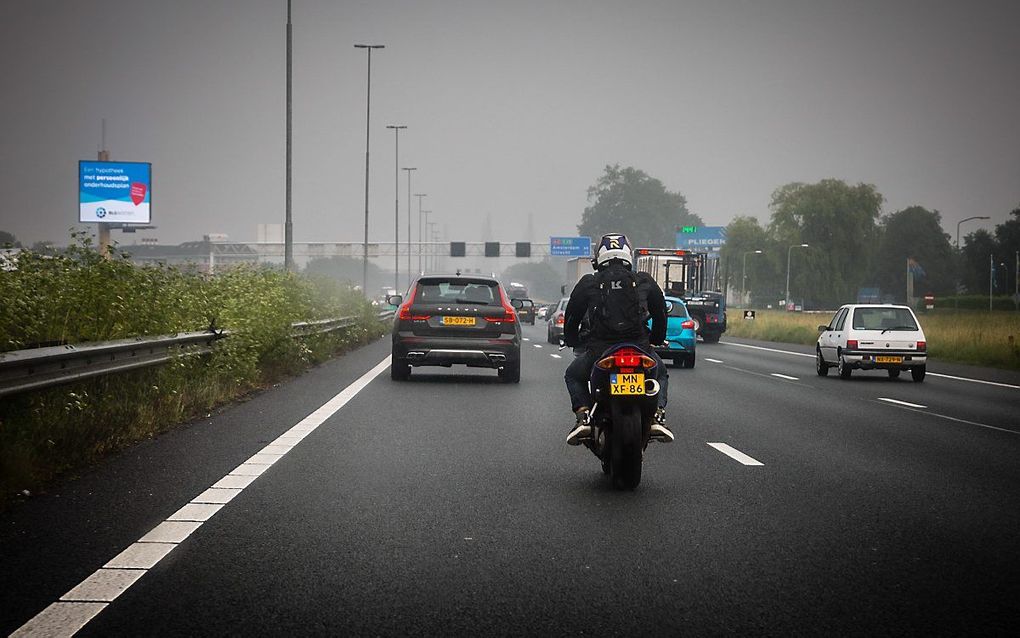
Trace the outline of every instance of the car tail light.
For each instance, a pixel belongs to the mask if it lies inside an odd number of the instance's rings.
[[[854,350],[858,349],[859,345],[858,340],[848,340],[847,343],[846,348],[849,350]]]
[[[693,329],[695,328],[695,324],[693,320],[686,320],[681,323],[681,329],[685,330],[689,329]]]
[[[411,291],[408,299],[400,308],[398,312],[398,318],[401,320],[424,319],[429,319],[426,317],[412,316],[410,310],[412,304],[413,304],[415,295],[417,291],[417,285]]]
[[[499,289],[504,315],[501,317],[486,317],[486,320],[491,323],[514,323],[516,320],[515,310],[508,300],[501,286]]]
[[[921,352],[925,352],[926,350],[926,341],[918,341],[916,345],[917,349],[917,351]]]
[[[564,325],[565,323],[565,316],[562,314],[556,316],[555,321],[556,325]]]
[[[707,314],[706,317],[706,322],[709,323],[718,323],[719,319],[718,320],[718,315],[714,314]]]

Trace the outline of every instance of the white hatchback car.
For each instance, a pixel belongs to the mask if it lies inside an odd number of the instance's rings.
[[[910,370],[914,382],[922,382],[926,373],[926,339],[915,314],[908,306],[885,304],[847,304],[840,308],[827,326],[819,326],[820,333],[816,347],[816,371],[819,376],[827,376],[829,367],[836,367],[840,377],[844,379],[850,378],[853,368],[868,370],[885,369],[891,378],[897,378],[902,370]]]

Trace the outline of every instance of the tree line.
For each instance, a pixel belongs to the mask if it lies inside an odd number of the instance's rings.
[[[770,218],[764,225],[754,216],[736,216],[727,227],[727,240],[720,253],[722,284],[737,299],[746,290],[745,300],[755,305],[777,304],[785,298],[789,279],[790,301],[811,308],[830,308],[857,300],[859,293],[876,294],[881,301],[906,302],[908,277],[912,278],[914,297],[934,294],[938,299],[963,294],[988,295],[990,283],[995,295],[1012,295],[1015,287],[1016,251],[1020,250],[1020,206],[1010,213],[1010,218],[991,232],[981,229],[964,235],[959,248],[944,229],[940,212],[917,205],[883,214],[884,197],[873,184],[849,184],[839,179],[827,179],[814,183],[789,183],[774,190],[769,204]],[[700,218],[688,210],[685,196],[667,190],[662,183],[636,168],[609,165],[588,192],[589,203],[578,227],[579,234],[598,237],[607,232],[626,232],[636,246],[673,247],[678,226],[703,225]]]

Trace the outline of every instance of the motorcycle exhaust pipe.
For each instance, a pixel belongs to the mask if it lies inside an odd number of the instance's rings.
[[[645,396],[656,396],[660,389],[660,384],[656,380],[652,379],[645,379]]]

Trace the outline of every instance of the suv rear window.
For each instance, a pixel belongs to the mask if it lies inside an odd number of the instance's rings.
[[[497,283],[484,280],[440,279],[430,279],[419,281],[415,296],[415,302],[426,304],[459,303],[470,303],[480,305],[498,305],[502,303]]]
[[[852,326],[856,330],[899,330],[912,331],[919,330],[910,311],[904,308],[873,307],[875,308],[858,308],[854,310]]]

